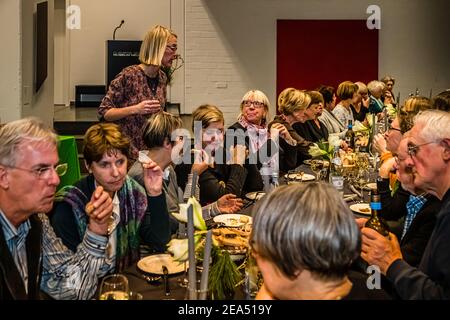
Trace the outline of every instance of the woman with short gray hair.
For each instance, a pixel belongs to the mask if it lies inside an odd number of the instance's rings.
[[[354,281],[349,279],[349,270],[352,263],[359,256],[361,245],[361,237],[358,227],[350,210],[337,191],[330,185],[320,182],[304,184],[297,184],[280,187],[265,197],[256,205],[253,217],[253,228],[251,236],[251,244],[252,250],[264,279],[264,284],[262,290],[256,298],[301,299],[369,299],[372,294],[367,288],[364,280]]]

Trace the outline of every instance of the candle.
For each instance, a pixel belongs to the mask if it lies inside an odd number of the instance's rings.
[[[189,299],[192,300],[197,300],[196,275],[195,250],[194,231],[194,224],[193,209],[192,205],[189,205],[187,214],[188,222],[187,230],[188,240],[188,254],[189,264],[188,281],[189,281],[188,285]]]
[[[195,170],[193,173],[192,180],[191,197],[195,197],[195,195],[197,184],[197,173]]]
[[[210,260],[211,255],[212,237],[212,230],[208,230],[207,234],[206,235],[206,242],[204,250],[203,267],[200,286],[200,291],[199,300],[206,300],[207,296],[208,280]]]

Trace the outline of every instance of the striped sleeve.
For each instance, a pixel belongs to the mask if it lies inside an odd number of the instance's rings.
[[[55,234],[46,215],[40,214],[39,216],[42,222],[43,233],[42,240],[42,253],[43,265],[41,285],[41,289],[55,299],[68,300],[78,300],[90,299],[96,292],[99,277],[103,276],[112,267],[112,262],[106,258],[106,247],[108,243],[107,237],[97,235],[87,230],[82,241],[74,253],[63,245],[62,241]]]

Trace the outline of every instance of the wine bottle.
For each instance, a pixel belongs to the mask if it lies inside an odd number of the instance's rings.
[[[380,196],[378,193],[377,189],[372,189],[370,195],[370,201],[371,215],[370,217],[365,224],[365,227],[370,228],[376,231],[382,235],[384,236],[388,236],[389,234],[389,228],[382,218],[378,216],[379,209],[380,211],[381,209],[381,205]]]
[[[347,131],[345,135],[345,142],[347,143],[348,147],[352,148],[354,151],[355,146],[355,142],[354,144],[355,138],[355,134],[353,130],[352,129],[352,120],[348,120],[348,127]]]

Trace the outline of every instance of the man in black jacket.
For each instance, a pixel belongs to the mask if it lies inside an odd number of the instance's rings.
[[[435,226],[418,268],[414,268],[404,261],[397,238],[392,233],[388,239],[380,235],[370,228],[362,228],[363,242],[361,255],[370,265],[378,265],[381,271],[392,284],[399,296],[403,299],[450,299],[450,161],[450,113],[435,110],[421,112],[415,119],[414,126],[407,137],[407,146],[408,158],[402,159],[412,175],[414,186],[435,196],[442,200],[442,206],[437,218]]]

